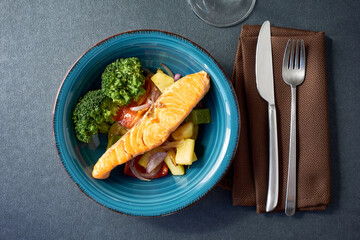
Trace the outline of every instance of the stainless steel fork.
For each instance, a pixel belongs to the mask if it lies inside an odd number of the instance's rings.
[[[284,53],[282,69],[282,76],[284,80],[287,84],[291,86],[291,114],[290,133],[289,156],[287,187],[286,197],[285,210],[286,215],[291,216],[295,214],[296,204],[296,92],[296,87],[304,81],[305,77],[305,66],[306,62],[305,57],[305,49],[304,42],[305,41],[301,40],[301,47],[299,40],[291,40],[289,39]]]

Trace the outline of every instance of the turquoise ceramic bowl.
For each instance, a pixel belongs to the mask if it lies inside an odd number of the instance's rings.
[[[178,211],[196,202],[205,196],[223,176],[228,168],[237,146],[239,135],[239,109],[234,91],[225,73],[216,61],[203,49],[189,40],[175,34],[153,30],[141,30],[122,33],[103,40],[91,48],[78,59],[66,75],[61,85],[55,101],[53,113],[53,127],[54,139],[59,158],[69,176],[83,193],[99,204],[111,210],[121,213],[134,216],[156,216],[167,215]],[[79,98],[92,89],[100,88],[100,76],[107,65],[117,59],[128,57],[137,57],[141,60],[143,67],[155,71],[162,62],[175,72],[185,75],[204,70],[211,76],[211,85],[210,90],[204,99],[205,106],[211,109],[212,123],[200,127],[195,149],[198,159],[187,171],[185,176],[174,176],[169,174],[165,177],[146,182],[123,174],[123,166],[116,167],[107,180],[99,180],[92,178],[91,173],[93,166],[101,155],[105,152],[107,141],[106,136],[100,136],[101,145],[94,149],[76,140],[74,133],[74,126],[72,120],[72,111]]]

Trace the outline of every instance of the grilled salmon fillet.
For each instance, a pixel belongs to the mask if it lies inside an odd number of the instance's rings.
[[[209,76],[206,72],[203,71],[183,77],[165,89],[161,95],[145,114],[139,122],[138,122],[111,147],[103,154],[95,165],[92,172],[93,177],[99,179],[104,179],[108,178],[112,169],[119,165],[164,143],[171,133],[179,126],[192,110],[208,91],[210,87],[210,80]]]

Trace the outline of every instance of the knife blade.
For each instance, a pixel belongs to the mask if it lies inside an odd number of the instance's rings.
[[[272,59],[271,38],[270,22],[265,20],[260,30],[258,37],[256,51],[256,59],[255,68],[257,89],[261,97],[268,102],[269,128],[269,174],[268,189],[266,205],[266,212],[270,212],[276,207],[278,202],[279,184],[278,150],[277,125],[276,115],[275,98],[274,90],[273,67]]]

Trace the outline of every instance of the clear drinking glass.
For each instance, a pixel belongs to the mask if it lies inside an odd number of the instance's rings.
[[[239,23],[245,19],[252,11],[254,7],[256,0],[188,0],[188,2],[192,8],[193,12],[202,20],[208,24],[217,27],[227,27],[232,26]]]

